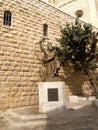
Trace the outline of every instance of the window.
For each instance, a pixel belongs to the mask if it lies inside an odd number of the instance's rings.
[[[4,18],[3,25],[7,26],[11,26],[11,19],[12,15],[10,11],[5,11],[4,14]]]
[[[76,17],[79,18],[83,16],[83,11],[81,10],[77,10],[75,13]]]
[[[43,26],[43,36],[48,36],[48,26],[49,25],[45,24]]]

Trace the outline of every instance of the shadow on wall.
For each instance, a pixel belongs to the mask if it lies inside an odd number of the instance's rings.
[[[92,95],[92,91],[90,85],[90,84],[86,76],[87,75],[84,75],[82,71],[78,71],[74,72],[74,71],[68,69],[64,69],[63,73],[64,71],[64,75],[65,76],[61,75],[62,80],[65,82],[66,87],[66,91],[67,95],[76,95],[80,96],[83,95],[81,96],[85,95],[87,96],[88,95]]]

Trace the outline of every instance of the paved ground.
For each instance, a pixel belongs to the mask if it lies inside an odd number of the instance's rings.
[[[48,113],[47,116],[47,123],[45,124],[40,124],[35,127],[34,126],[32,122],[30,125],[26,125],[26,122],[25,125],[21,126],[14,126],[14,124],[10,122],[10,121],[5,118],[7,117],[0,116],[0,130],[98,130],[98,110],[94,107],[90,106],[86,106],[82,108],[77,110],[70,109],[66,110],[65,108],[65,110],[61,112],[58,111],[54,114],[56,115],[51,116],[52,113],[54,113],[54,112]]]

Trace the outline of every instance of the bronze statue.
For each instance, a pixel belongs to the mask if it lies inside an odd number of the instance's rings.
[[[45,39],[43,39],[38,42],[39,44],[39,45],[42,55],[42,60],[41,58],[42,66],[40,69],[40,76],[43,81],[46,81],[48,78],[53,77],[57,77],[58,76],[58,72],[60,69],[60,64],[57,56],[54,51],[52,47],[52,44],[50,43],[47,44],[47,46],[44,45]]]

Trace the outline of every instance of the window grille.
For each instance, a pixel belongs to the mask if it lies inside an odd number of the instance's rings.
[[[5,11],[4,14],[4,19],[3,24],[6,26],[11,26],[11,19],[12,15],[10,11]]]

